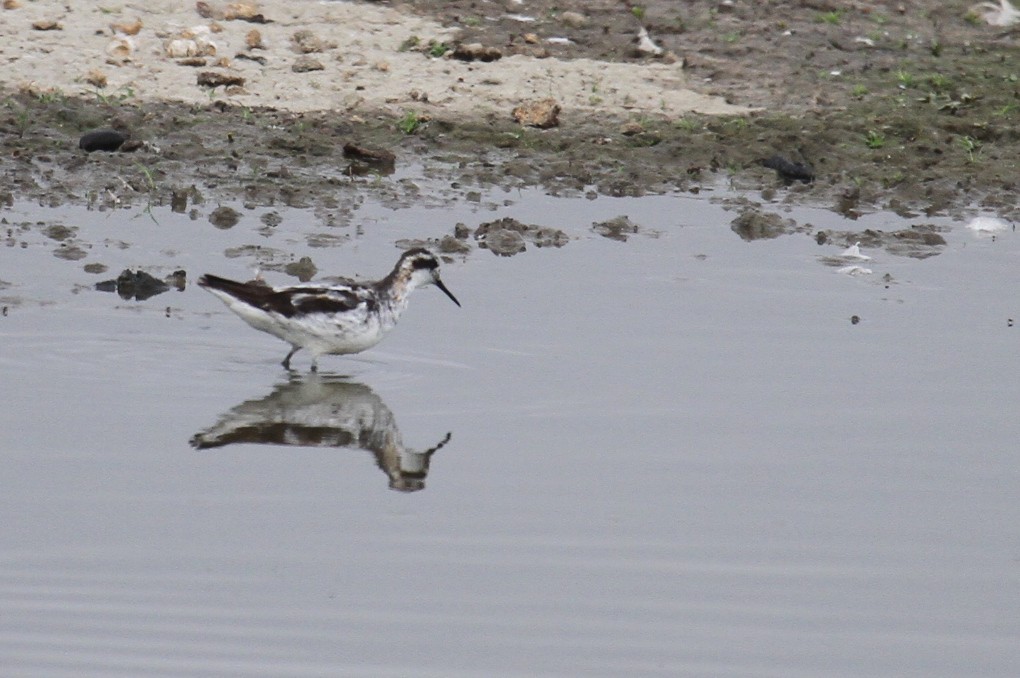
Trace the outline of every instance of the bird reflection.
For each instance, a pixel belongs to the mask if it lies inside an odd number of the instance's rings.
[[[349,381],[341,377],[319,376],[313,374],[306,377],[292,374],[290,382],[280,384],[266,397],[243,402],[221,416],[218,423],[192,436],[191,445],[199,449],[215,448],[237,443],[246,443],[316,447],[342,447],[363,449],[372,453],[378,466],[388,476],[390,489],[407,492],[424,489],[432,455],[451,439],[450,433],[428,450],[417,452],[404,446],[393,414],[379,396],[366,385]]]

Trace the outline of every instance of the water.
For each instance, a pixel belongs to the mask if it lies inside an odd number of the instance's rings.
[[[3,213],[15,233],[0,253],[0,301],[9,311],[0,321],[0,450],[0,667],[16,676],[898,676],[1016,676],[1020,670],[1020,506],[1015,442],[1020,436],[1015,280],[1020,243],[1013,232],[981,239],[945,219],[924,221],[951,228],[941,255],[919,261],[870,248],[872,276],[847,277],[821,260],[843,250],[801,233],[748,244],[728,229],[734,214],[707,196],[579,200],[498,191],[475,203],[420,209],[361,200],[343,226],[327,227],[324,211],[277,210],[284,221],[268,231],[259,219],[266,209],[244,210],[234,228],[218,230],[205,220],[158,209],[102,212],[18,204]],[[395,239],[444,236],[458,220],[472,226],[502,216],[564,229],[571,242],[504,259],[479,250],[444,267],[444,280],[464,305],[460,310],[434,288],[418,291],[395,333],[368,354],[321,359],[322,374],[288,377],[278,365],[288,347],[245,326],[211,296],[191,286],[137,302],[90,289],[126,267],[249,276],[253,257],[224,258],[224,250],[257,244],[279,250],[277,262],[310,255],[324,274],[384,275],[396,259]],[[826,211],[766,207],[819,228],[896,230],[909,223],[888,213],[847,222]],[[624,243],[598,236],[589,225],[624,213],[642,228]],[[55,257],[59,244],[43,232],[54,222],[75,227],[82,260]],[[94,261],[110,267],[103,275],[83,272]],[[322,233],[341,237],[322,249]]]

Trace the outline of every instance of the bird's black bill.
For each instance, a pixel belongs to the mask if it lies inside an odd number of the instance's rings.
[[[446,287],[442,282],[442,281],[437,279],[434,284],[441,290],[459,307],[461,306],[460,302],[456,298]]]

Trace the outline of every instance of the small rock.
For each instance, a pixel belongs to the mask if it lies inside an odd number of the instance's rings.
[[[526,245],[523,236],[519,233],[515,231],[503,228],[491,230],[486,235],[484,246],[496,255],[508,257],[526,251]]]
[[[630,121],[623,124],[620,130],[620,133],[625,136],[632,136],[640,134],[645,131],[644,127],[639,123],[635,121]]]
[[[534,33],[526,33],[522,36],[526,44],[537,44],[541,41],[538,35]]]
[[[63,30],[62,25],[56,21],[52,20],[39,20],[32,23],[32,28],[35,30],[40,31]]]
[[[178,214],[183,214],[188,211],[188,197],[191,192],[189,191],[170,191],[170,211],[175,212]]]
[[[287,274],[297,278],[302,282],[308,282],[314,277],[318,270],[311,258],[306,256],[301,258],[298,262],[293,262],[289,263],[284,266],[284,272]]]
[[[165,278],[165,282],[179,291],[183,291],[185,289],[187,280],[186,271],[182,269],[178,269]]]
[[[105,50],[109,56],[122,61],[128,60],[136,48],[134,40],[128,36],[117,36],[108,44]]]
[[[126,134],[111,128],[95,130],[85,133],[80,139],[79,144],[79,148],[89,153],[96,151],[102,151],[113,152],[118,150],[128,138]]]
[[[604,237],[622,242],[626,242],[630,235],[638,233],[639,229],[638,225],[633,223],[628,217],[624,215],[604,222],[597,222],[592,224],[592,230],[596,233]]]
[[[164,45],[164,51],[167,56],[176,59],[190,57],[215,56],[216,52],[216,45],[209,40],[196,38],[186,38],[180,37],[167,41]]]
[[[106,74],[96,68],[87,73],[84,79],[89,84],[97,88],[103,88],[107,86],[108,82]]]
[[[141,301],[169,290],[169,286],[162,281],[143,271],[132,271],[126,268],[115,280],[109,280],[96,283],[95,289],[99,291],[116,292],[122,298],[126,300],[134,298],[136,300]]]
[[[510,256],[525,251],[525,240],[530,241],[538,247],[562,247],[570,240],[562,230],[525,224],[509,217],[505,217],[494,221],[481,224],[474,232],[474,236],[480,247],[489,249],[499,256]]]
[[[233,2],[228,4],[226,9],[223,13],[223,20],[241,20],[253,23],[271,23],[263,14],[261,14],[253,4],[241,2]]]
[[[303,55],[298,57],[292,65],[291,70],[296,73],[300,73],[307,72],[324,70],[324,65],[319,61],[312,57],[305,55]]]
[[[256,23],[270,23],[263,14],[259,13],[255,5],[247,2],[230,2],[225,9],[219,9],[202,0],[195,3],[197,13],[203,18],[221,20],[241,20]]]
[[[20,8],[22,4],[20,0],[3,0],[3,9],[8,10],[16,9]]]
[[[925,224],[919,224],[889,234],[894,240],[886,244],[886,249],[892,254],[914,258],[922,259],[937,255],[947,243],[944,237],[937,232],[937,227]]]
[[[244,78],[240,76],[209,71],[204,71],[197,74],[197,85],[212,88],[220,86],[229,86],[234,85],[239,86],[243,86],[245,82]]]
[[[572,28],[582,28],[587,22],[587,18],[578,12],[570,11],[566,11],[559,15],[559,19],[563,24]]]
[[[335,44],[324,41],[318,37],[310,30],[306,29],[302,29],[295,32],[291,37],[292,49],[296,52],[303,54],[322,52],[331,47],[335,46]]]
[[[240,221],[240,214],[232,208],[227,206],[220,206],[212,211],[209,216],[209,220],[216,228],[225,230],[233,227]]]
[[[87,252],[81,247],[75,244],[65,242],[52,253],[58,258],[70,261],[76,261],[84,258],[87,256]]]
[[[438,249],[440,253],[449,254],[468,254],[471,250],[471,246],[466,242],[454,236],[446,235],[440,241]]]
[[[746,241],[750,241],[762,239],[773,239],[795,230],[795,223],[791,221],[785,221],[776,213],[765,213],[755,208],[749,208],[742,211],[740,215],[731,222],[731,229]]]
[[[343,151],[345,157],[351,158],[370,163],[391,166],[395,164],[395,154],[391,151],[384,149],[359,145],[351,142],[344,144]]]
[[[202,18],[214,18],[218,11],[213,8],[206,2],[200,0],[196,2],[196,10]],[[219,12],[219,18],[222,18],[222,12]]]
[[[75,234],[77,229],[60,224],[53,224],[45,229],[44,234],[49,238],[61,242],[71,239]]]
[[[534,229],[528,231],[524,234],[527,239],[532,242],[538,247],[561,247],[569,242],[568,236],[561,230],[548,227],[531,227]]]
[[[464,61],[475,61],[490,62],[498,60],[502,58],[502,52],[497,48],[483,45],[480,43],[471,43],[467,44],[461,44],[456,47],[452,54],[454,58]]]
[[[235,56],[235,58],[253,61],[261,65],[265,65],[269,62],[265,57],[246,52],[238,52]]]
[[[395,154],[389,150],[358,145],[348,142],[343,149],[344,155],[352,160],[347,171],[353,176],[362,176],[372,174],[390,175],[395,171]]]
[[[265,47],[261,33],[256,29],[251,29],[246,35],[245,40],[246,44],[249,49],[265,49]]]
[[[136,18],[133,22],[122,22],[110,24],[111,30],[119,34],[131,36],[137,35],[143,26],[142,20],[140,18]]]
[[[520,124],[545,129],[558,126],[558,116],[561,110],[560,106],[552,97],[542,100],[527,102],[514,108],[512,114],[514,120]]]

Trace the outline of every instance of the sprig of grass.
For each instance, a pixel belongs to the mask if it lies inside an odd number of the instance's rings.
[[[844,12],[840,10],[835,10],[833,11],[825,12],[818,15],[818,21],[831,25],[837,25],[841,23],[842,17]]]
[[[874,130],[869,130],[865,136],[865,145],[871,149],[880,149],[884,147],[886,142],[885,136],[881,132]]]
[[[966,154],[970,163],[974,163],[980,153],[982,145],[980,141],[968,135],[960,138],[959,141],[960,145]]]
[[[398,121],[397,125],[398,129],[407,135],[415,134],[420,128],[422,124],[422,121],[419,115],[413,111],[409,111]]]

